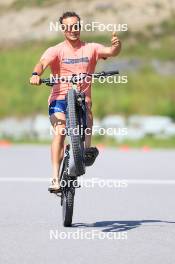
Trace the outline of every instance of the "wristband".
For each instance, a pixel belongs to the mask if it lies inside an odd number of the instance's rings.
[[[36,72],[32,72],[32,76],[36,76],[34,75],[38,76],[38,73]]]

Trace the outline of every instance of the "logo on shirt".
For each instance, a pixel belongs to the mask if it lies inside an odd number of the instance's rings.
[[[61,61],[65,64],[71,64],[84,63],[88,63],[89,62],[89,58],[87,57],[81,57],[83,58],[70,59],[66,58]]]

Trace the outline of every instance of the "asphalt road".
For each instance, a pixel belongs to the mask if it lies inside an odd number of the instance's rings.
[[[62,218],[59,198],[48,193],[47,188],[51,170],[49,154],[50,150],[48,146],[13,146],[0,149],[0,264],[43,264],[58,263],[65,264],[69,263],[78,264],[102,263],[139,264],[143,263],[152,264],[175,264],[175,151],[151,151],[145,152],[140,150],[136,151],[131,150],[127,152],[116,150],[102,150],[101,154],[93,167],[88,169],[86,175],[81,177],[85,180],[97,181],[94,185],[84,186],[76,190],[73,227],[65,229],[62,225]],[[109,178],[115,180],[114,186],[107,186]]]

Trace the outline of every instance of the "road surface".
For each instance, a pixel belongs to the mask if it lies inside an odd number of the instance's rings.
[[[47,189],[51,173],[50,156],[50,148],[46,146],[23,146],[0,147],[0,264],[43,264],[58,263],[65,264],[69,263],[78,264],[102,263],[139,264],[143,263],[152,264],[175,264],[175,151],[155,150],[147,151],[135,150],[125,151],[110,149],[101,150],[100,156],[92,168],[88,168],[87,173],[83,178],[82,187],[76,190],[73,224],[72,228],[63,228],[62,223],[62,218],[59,198],[48,193]],[[109,179],[114,185],[109,185]]]

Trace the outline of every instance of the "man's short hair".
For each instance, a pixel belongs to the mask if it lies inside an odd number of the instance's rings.
[[[79,21],[80,24],[80,16],[74,12],[68,11],[64,13],[63,13],[61,17],[59,18],[60,24],[63,24],[63,19],[65,19],[69,17],[77,17]]]

